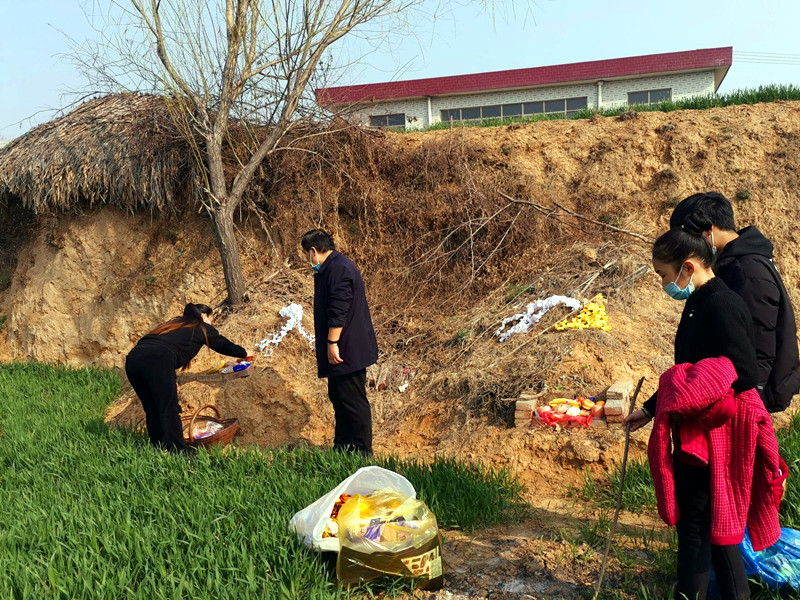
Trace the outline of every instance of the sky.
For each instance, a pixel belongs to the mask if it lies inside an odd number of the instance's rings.
[[[347,66],[335,84],[344,85],[432,77],[541,66],[733,45],[734,62],[719,92],[772,83],[800,84],[800,37],[797,33],[800,7],[798,0],[763,0],[754,3],[734,0],[638,0],[634,2],[591,0],[494,0],[489,11],[463,0],[453,9],[433,11],[433,0],[425,0],[426,15],[415,14],[410,29],[394,30],[368,40],[356,37],[344,41],[330,53],[335,64]],[[95,36],[83,8],[101,0],[0,0],[0,140],[15,138],[36,125],[48,121],[90,89],[84,78],[64,55],[70,52],[69,38],[79,42]]]

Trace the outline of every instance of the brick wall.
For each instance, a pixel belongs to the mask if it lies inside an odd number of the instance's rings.
[[[472,107],[560,99],[578,97],[588,97],[588,107],[596,106],[597,98],[597,87],[594,83],[581,85],[537,88],[503,92],[496,92],[432,98],[433,123],[440,123],[441,110],[447,109]]]
[[[578,97],[587,97],[589,109],[597,107],[597,83],[576,85],[522,89],[512,91],[480,93],[431,98],[432,121],[428,123],[428,107],[426,98],[422,98],[357,105],[344,112],[358,124],[369,125],[369,115],[406,114],[406,129],[419,129],[440,122],[441,110],[558,99]],[[655,76],[605,82],[602,88],[602,109],[627,104],[627,93],[631,92],[671,88],[673,101],[699,95],[714,95],[714,71]]]
[[[427,98],[418,98],[416,99],[385,102],[376,102],[366,105],[357,105],[348,110],[343,108],[343,113],[356,122],[362,125],[369,126],[369,116],[375,115],[406,114],[406,129],[420,129],[428,126]]]
[[[602,91],[602,109],[627,104],[627,93],[632,92],[672,88],[672,100],[678,100],[700,95],[714,95],[714,71],[705,72],[688,73],[664,76],[658,76],[618,81],[605,82]]]

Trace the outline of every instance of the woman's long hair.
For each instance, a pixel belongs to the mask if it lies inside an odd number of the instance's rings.
[[[687,216],[680,225],[672,228],[655,241],[652,252],[653,258],[665,263],[673,265],[677,272],[685,260],[691,257],[697,258],[707,267],[712,267],[714,257],[710,243],[703,237],[703,233],[711,228],[712,224],[708,218],[700,209]]]
[[[149,334],[152,335],[162,335],[183,328],[194,328],[199,327],[202,332],[207,346],[210,348],[205,323],[202,318],[204,314],[210,317],[214,312],[208,305],[189,303],[184,307],[183,315],[172,319],[155,327]],[[181,370],[187,369],[190,365],[192,361],[183,366]]]

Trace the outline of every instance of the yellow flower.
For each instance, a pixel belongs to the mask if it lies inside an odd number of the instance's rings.
[[[588,328],[597,328],[606,331],[611,331],[602,295],[598,295],[593,299],[585,304],[579,313],[575,316],[568,320],[564,319],[555,324],[554,328],[559,331],[567,329],[576,329],[580,330]]]

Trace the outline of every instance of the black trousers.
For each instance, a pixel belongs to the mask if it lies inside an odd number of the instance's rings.
[[[372,455],[372,431],[371,408],[366,393],[366,368],[356,372],[344,375],[328,377],[328,394],[334,409],[335,417],[334,449],[361,452],[368,455]]]
[[[696,467],[682,463],[675,459],[674,464],[676,498],[681,517],[676,526],[678,537],[678,579],[675,596],[675,600],[705,600],[710,577],[712,564],[723,600],[749,600],[750,592],[744,565],[738,545],[712,545],[710,541],[711,519],[710,467]]]
[[[177,380],[174,367],[175,357],[165,349],[142,346],[135,346],[127,356],[125,366],[126,374],[145,411],[148,434],[152,445],[166,449],[172,452],[185,452],[189,450],[184,442],[180,417],[180,408],[177,392]]]

